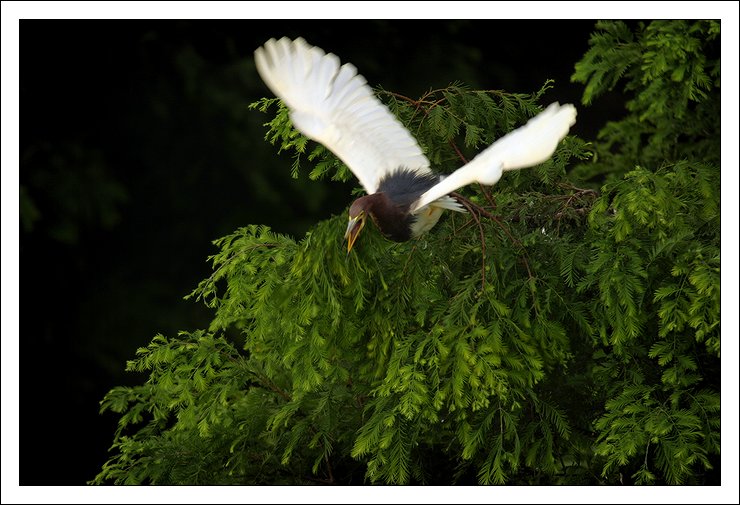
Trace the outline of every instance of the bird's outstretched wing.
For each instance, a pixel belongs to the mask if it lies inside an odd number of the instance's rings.
[[[546,161],[553,153],[558,144],[567,134],[576,119],[576,108],[570,104],[560,106],[556,101],[523,126],[503,136],[469,162],[423,194],[413,206],[411,211],[417,211],[432,202],[466,185],[476,182],[487,185],[494,185],[501,177],[504,171],[530,167]]]
[[[295,128],[308,137],[322,144],[340,158],[356,176],[368,194],[376,192],[380,180],[387,174],[402,167],[422,173],[430,173],[429,162],[416,141],[395,116],[378,99],[354,66],[348,63],[341,66],[337,56],[309,45],[301,37],[293,41],[283,38],[278,41],[271,39],[254,52],[257,70],[266,84],[290,109],[290,116]]]

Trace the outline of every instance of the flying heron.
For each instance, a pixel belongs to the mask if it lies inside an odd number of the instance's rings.
[[[290,118],[295,128],[307,137],[322,144],[344,162],[359,180],[367,194],[356,199],[349,208],[349,222],[344,236],[349,254],[369,215],[383,235],[392,240],[401,242],[420,236],[435,225],[444,209],[465,213],[464,207],[449,194],[461,187],[475,182],[493,186],[505,171],[534,166],[547,160],[575,122],[576,110],[573,105],[553,103],[523,126],[503,136],[462,167],[446,177],[432,171],[429,161],[412,135],[376,96],[365,80],[351,63],[341,64],[337,56],[310,45],[302,37],[292,41],[285,37],[279,40],[271,39],[255,51],[256,68],[266,85],[289,109]]]

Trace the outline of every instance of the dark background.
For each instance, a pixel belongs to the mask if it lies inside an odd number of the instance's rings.
[[[459,80],[476,88],[528,93],[538,90],[547,78],[555,79],[555,87],[545,94],[543,105],[555,100],[579,104],[583,86],[569,83],[574,64],[586,52],[594,21],[346,21],[231,20],[223,21],[69,21],[20,20],[20,485],[80,485],[93,478],[107,458],[117,418],[113,414],[98,415],[99,402],[113,386],[139,383],[147,377],[124,372],[125,363],[158,332],[168,336],[207,327],[212,314],[198,302],[182,300],[210,271],[206,258],[217,251],[211,241],[247,224],[260,223],[299,239],[313,223],[346,210],[354,185],[289,178],[292,159],[264,141],[266,115],[246,107],[262,96],[272,96],[255,72],[252,51],[271,37],[298,36],[356,65],[370,84],[417,98],[425,91]],[[622,106],[620,97],[609,97],[588,108],[581,107],[573,133],[590,140],[607,118],[618,118]]]

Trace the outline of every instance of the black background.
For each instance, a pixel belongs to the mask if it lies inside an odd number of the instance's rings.
[[[117,416],[98,413],[100,399],[113,386],[139,383],[147,377],[124,372],[125,363],[158,332],[172,337],[180,330],[207,328],[211,315],[203,305],[182,298],[211,273],[205,258],[216,251],[211,241],[247,224],[260,223],[299,239],[313,223],[347,210],[353,185],[289,178],[292,159],[263,140],[267,116],[246,106],[269,93],[255,72],[251,54],[270,37],[299,36],[355,65],[371,84],[412,97],[459,80],[476,88],[528,93],[538,90],[548,77],[556,81],[542,105],[555,101],[577,103],[580,112],[573,133],[590,140],[606,120],[621,115],[622,97],[610,96],[587,108],[579,105],[583,86],[569,83],[574,64],[586,52],[594,21],[481,20],[477,21],[349,21],[345,20],[111,21],[20,20],[20,142],[21,224],[20,247],[20,485],[81,485],[94,477],[107,458]]]

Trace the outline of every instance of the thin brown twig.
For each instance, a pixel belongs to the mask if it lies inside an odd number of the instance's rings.
[[[469,206],[474,209],[479,215],[483,215],[493,220],[497,220],[498,218],[487,211],[482,207],[478,205],[467,199],[467,198],[456,192],[451,192],[450,195],[457,199],[465,205]]]
[[[407,256],[407,259],[402,270],[401,276],[403,277],[410,262],[411,258],[416,250],[417,248],[418,241],[414,243],[410,252]]]
[[[582,208],[577,208],[572,210],[573,213],[581,215],[586,213],[590,210],[584,207]],[[566,211],[564,210],[554,214],[553,217],[555,220],[559,220],[566,215]]]
[[[293,401],[290,395],[275,384],[268,378],[255,370],[252,369],[251,372],[258,378],[261,383],[269,389],[278,394],[286,400],[289,401]]]
[[[469,162],[466,158],[461,152],[456,143],[452,140],[450,140],[449,143],[453,148],[460,159],[461,159],[463,163],[467,164]]]
[[[386,90],[384,90],[381,92],[401,99],[409,102],[417,106],[420,102],[404,95],[394,92]]]
[[[322,479],[310,476],[304,476],[304,478],[311,481],[320,483],[325,484],[334,484],[333,480],[327,479]]]
[[[329,483],[333,484],[334,482],[334,478],[330,461],[327,454],[326,453],[324,454],[327,467],[327,469],[329,477]]]
[[[496,205],[492,198],[491,194],[483,184],[478,183],[479,188],[486,198],[488,202],[492,208],[496,208]],[[462,153],[456,143],[451,139],[449,143],[453,148],[457,155],[463,163],[463,164],[467,164],[469,161]]]
[[[459,233],[466,229],[466,228],[470,226],[475,222],[474,219],[470,218],[464,223],[456,230],[456,233]]]
[[[486,198],[490,206],[495,209],[497,206],[490,193],[484,185],[480,183],[478,183],[479,188]]]
[[[472,202],[458,193],[452,192],[450,194],[461,202],[466,208],[473,209],[474,212],[487,217],[497,223],[514,244],[518,246],[524,255],[522,259],[525,267],[528,273],[529,279],[534,278],[528,263],[526,250],[521,242],[513,236],[507,226],[496,216],[495,216],[478,205]]]
[[[488,202],[492,208],[496,208],[496,205],[492,198],[491,194],[484,185],[478,183],[479,188],[486,198]],[[452,139],[448,142],[455,151],[457,155],[463,163],[463,164],[467,164],[469,161],[462,153],[456,143]]]
[[[408,102],[414,106],[414,111],[411,117],[411,121],[421,108],[424,112],[426,117],[427,113],[426,109],[422,107],[423,98],[417,101],[406,96],[401,94],[389,91],[383,91],[391,96],[401,99]]]

